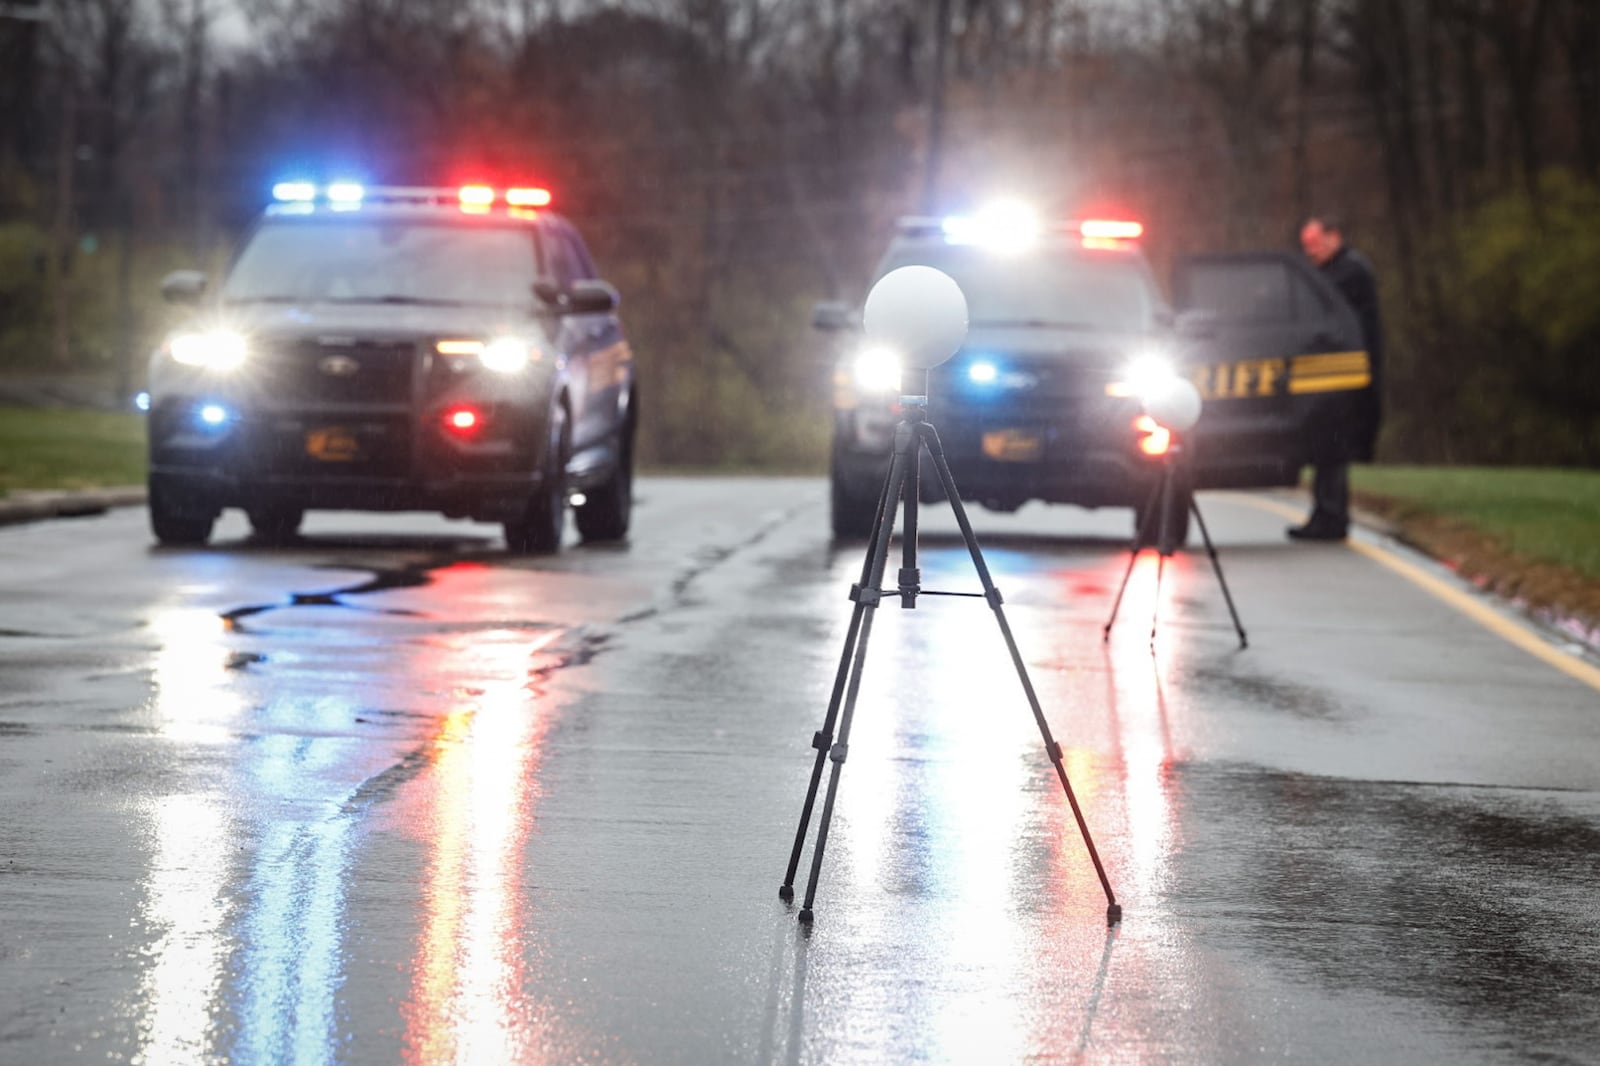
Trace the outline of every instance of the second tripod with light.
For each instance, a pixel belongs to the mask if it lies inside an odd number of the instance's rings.
[[[1204,546],[1220,585],[1242,650],[1248,647],[1248,640],[1232,598],[1218,555],[1190,486],[1190,455],[1181,437],[1175,434],[1162,459],[1161,474],[1155,483],[1145,508],[1141,511],[1127,565],[1108,620],[1103,627],[1103,639],[1108,641],[1136,563],[1144,547],[1154,545],[1158,558],[1150,639],[1153,651],[1159,620],[1160,596],[1166,561],[1177,551],[1184,527],[1182,516],[1191,516],[1199,528]]]

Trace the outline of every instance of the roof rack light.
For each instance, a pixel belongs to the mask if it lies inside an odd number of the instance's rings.
[[[307,202],[315,199],[317,190],[315,185],[309,182],[297,181],[278,182],[273,186],[272,193],[274,200],[281,202]]]
[[[505,198],[508,205],[515,207],[548,207],[552,201],[552,193],[546,188],[511,188],[506,191]]]
[[[1134,240],[1140,238],[1144,231],[1143,225],[1137,221],[1119,220],[1092,219],[1080,222],[1079,233],[1086,239],[1115,240]]]

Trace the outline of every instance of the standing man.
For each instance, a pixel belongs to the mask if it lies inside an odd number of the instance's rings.
[[[1381,375],[1383,347],[1377,289],[1373,270],[1365,257],[1345,244],[1339,223],[1327,214],[1308,218],[1299,234],[1304,253],[1343,296],[1357,316],[1370,365],[1370,383],[1355,402],[1356,412],[1312,428],[1311,461],[1314,467],[1313,511],[1305,524],[1288,529],[1289,537],[1299,540],[1341,540],[1346,537],[1349,523],[1349,462],[1372,460],[1381,413]]]

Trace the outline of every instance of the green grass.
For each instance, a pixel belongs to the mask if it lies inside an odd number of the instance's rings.
[[[0,496],[21,489],[68,489],[142,484],[145,478],[145,451],[143,417],[136,414],[60,409],[0,408]]]
[[[1568,567],[1590,579],[1600,579],[1600,471],[1570,469],[1376,466],[1353,468],[1353,488],[1359,493],[1380,496],[1391,502],[1388,513],[1403,524],[1410,517],[1424,516],[1457,520],[1494,539],[1516,557]]]

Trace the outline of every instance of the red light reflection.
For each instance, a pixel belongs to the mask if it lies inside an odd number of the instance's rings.
[[[538,793],[537,781],[549,720],[529,677],[539,664],[539,652],[561,634],[508,630],[451,634],[430,642],[421,669],[445,682],[461,679],[453,691],[473,693],[449,712],[428,745],[431,789],[414,789],[401,815],[425,837],[431,851],[423,879],[424,920],[408,999],[404,1007],[406,1063],[536,1062],[549,1052],[549,1018],[527,992],[532,983],[524,934],[529,918],[522,867]],[[436,572],[436,583],[447,584],[455,577],[476,580],[465,565]]]

